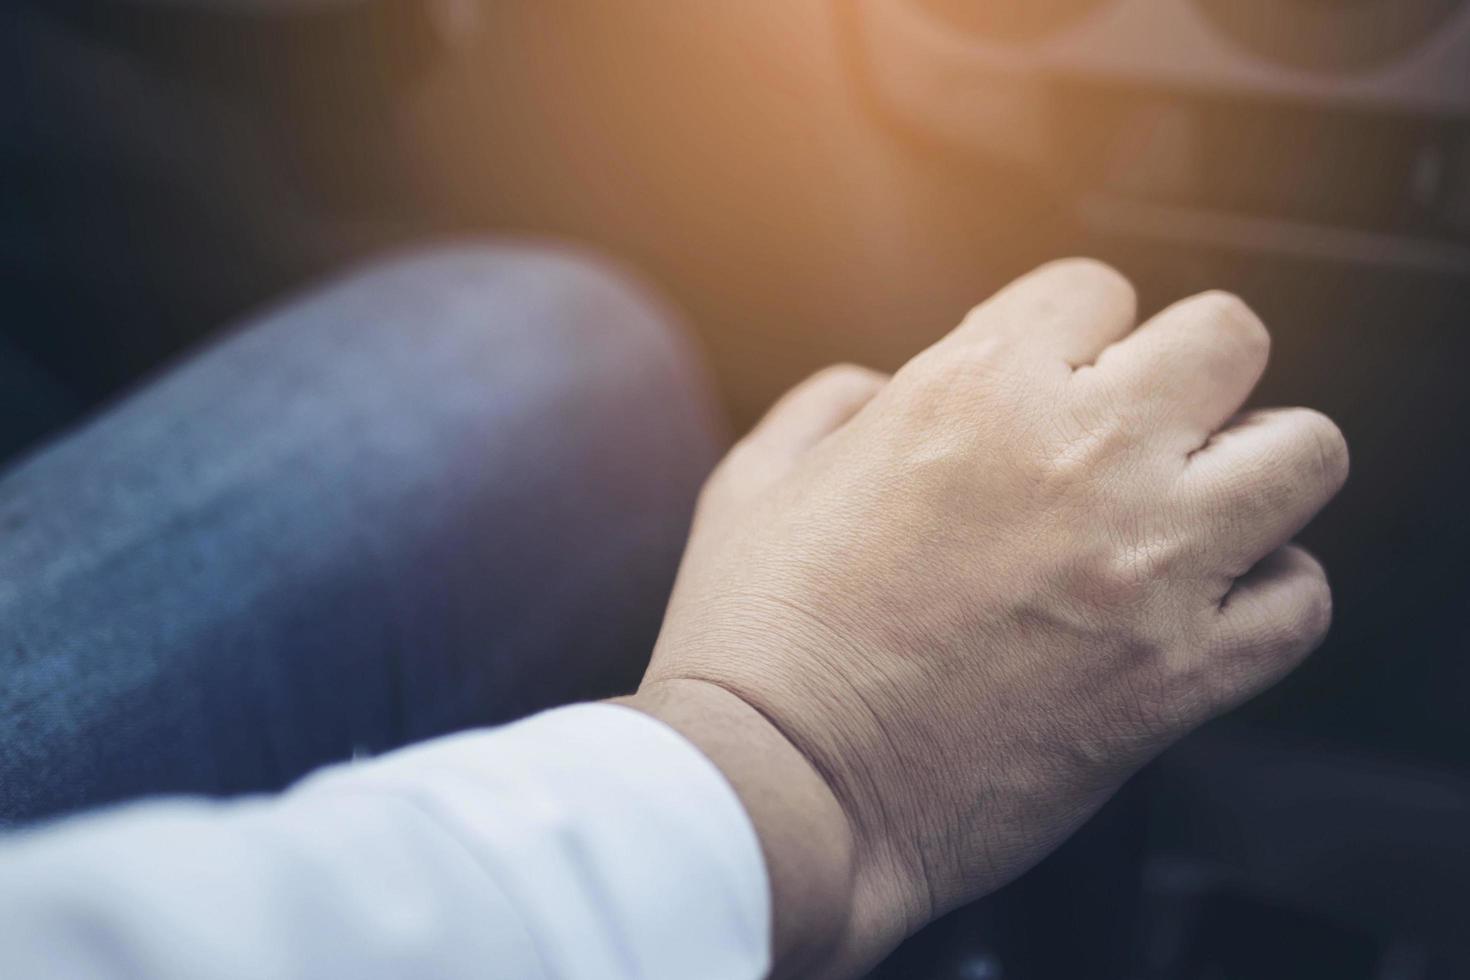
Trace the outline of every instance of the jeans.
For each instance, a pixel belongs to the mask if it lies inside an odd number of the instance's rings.
[[[390,261],[265,315],[0,476],[0,821],[15,823],[154,793],[232,794],[279,789],[315,767],[469,727],[496,724],[543,707],[632,689],[654,640],[699,486],[718,454],[718,430],[698,369],[658,305],[624,278],[583,257],[546,248],[489,244],[440,250]]]

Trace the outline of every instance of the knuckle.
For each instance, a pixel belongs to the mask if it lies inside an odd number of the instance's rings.
[[[1031,484],[1047,496],[1053,496],[1084,484],[1090,479],[1095,469],[1094,450],[1090,440],[1078,440],[1067,444],[1055,451],[1037,456],[1032,463],[1029,475]]]
[[[1132,299],[1136,302],[1136,290],[1129,278],[1113,266],[1101,260],[1090,257],[1078,256],[1055,260],[1041,267],[1036,274],[1045,276],[1064,277],[1073,281],[1081,281],[1099,286],[1104,289]]]
[[[1223,291],[1211,291],[1196,297],[1193,305],[1204,326],[1214,338],[1227,345],[1236,355],[1263,363],[1270,351],[1270,335],[1263,321],[1245,301],[1235,294]]]
[[[810,377],[801,385],[796,399],[807,405],[828,406],[835,410],[857,407],[874,397],[887,380],[883,375],[870,369],[849,363],[841,363],[826,367]]]
[[[1034,468],[1034,481],[1041,487],[1056,490],[1067,490],[1088,484],[1097,479],[1105,470],[1109,461],[1125,450],[1131,439],[1119,419],[1108,417],[1089,424],[1078,433],[1051,447],[1037,457]]]
[[[1299,605],[1289,616],[1276,623],[1269,624],[1263,633],[1264,639],[1256,649],[1246,651],[1253,661],[1258,658],[1290,666],[1306,656],[1324,641],[1330,629],[1333,613],[1331,592],[1324,579],[1320,579],[1320,584],[1305,592]]]
[[[817,387],[826,387],[843,391],[870,388],[881,381],[881,377],[877,372],[853,363],[843,362],[824,367],[809,379],[808,384]]]
[[[1341,430],[1335,422],[1323,413],[1310,409],[1301,409],[1300,414],[1300,424],[1305,429],[1309,445],[1309,466],[1322,487],[1333,493],[1346,482],[1350,465],[1348,444]]]
[[[1305,552],[1292,548],[1303,567],[1298,574],[1291,602],[1273,609],[1256,622],[1246,626],[1233,642],[1232,651],[1247,668],[1261,669],[1266,665],[1276,665],[1267,672],[1274,673],[1282,666],[1290,667],[1320,645],[1329,632],[1333,617],[1333,596],[1325,571],[1317,560]]]
[[[1320,565],[1312,558],[1315,567],[1294,627],[1296,642],[1304,652],[1314,649],[1325,639],[1330,629],[1333,618],[1333,601],[1332,592],[1326,576]]]
[[[1146,601],[1171,562],[1170,549],[1159,545],[1135,544],[1118,546],[1096,555],[1085,567],[1079,581],[1079,590],[1089,605],[1114,610],[1125,610],[1139,607]]]

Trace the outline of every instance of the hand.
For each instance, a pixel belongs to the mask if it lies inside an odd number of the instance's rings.
[[[1323,639],[1330,619],[1330,592],[1318,562],[1288,542],[1340,488],[1348,471],[1345,441],[1331,421],[1307,409],[1238,412],[1267,365],[1268,333],[1244,303],[1221,293],[1187,299],[1136,330],[1135,295],[1123,277],[1096,262],[1067,260],[1029,275],[971,313],[958,329],[887,379],[856,369],[829,370],[790,394],[728,457],[708,484],[653,661],[635,703],[687,732],[730,776],[762,834],[775,890],[778,965],[846,975],[861,971],[921,924],[1012,879],[1057,846],[1142,764],[1193,727],[1273,684]]]

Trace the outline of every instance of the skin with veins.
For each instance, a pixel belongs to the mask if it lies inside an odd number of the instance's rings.
[[[831,368],[789,393],[729,455],[708,482],[652,664],[632,706],[664,719],[695,742],[729,776],[760,833],[772,882],[777,975],[856,977],[922,924],[1013,879],[1058,845],[1141,765],[1194,727],[1272,685],[1322,640],[1332,602],[1323,569],[1290,540],[1340,488],[1347,474],[1347,449],[1335,424],[1309,409],[1239,412],[1267,365],[1268,330],[1240,299],[1217,292],[1187,299],[1139,326],[1133,289],[1118,273],[1094,261],[1071,260],[1044,267],[975,309],[955,331],[888,378],[859,368]]]

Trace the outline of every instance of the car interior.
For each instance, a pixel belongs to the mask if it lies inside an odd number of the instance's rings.
[[[1273,359],[1257,403],[1315,405],[1340,422],[1354,453],[1350,484],[1303,539],[1332,572],[1337,614],[1327,646],[1269,695],[1196,733],[1145,770],[1068,844],[1016,883],[912,937],[873,976],[954,980],[1456,980],[1470,975],[1470,414],[1470,3],[1463,0],[831,0],[692,3],[673,0],[341,0],[199,3],[182,0],[21,0],[0,16],[10,85],[0,166],[6,176],[8,321],[0,335],[4,453],[17,455],[250,312],[375,255],[459,237],[529,236],[584,243],[635,269],[672,300],[704,354],[737,434],[793,382],[834,360],[894,370],[1006,281],[1055,256],[1092,255],[1114,264],[1138,285],[1145,313],[1214,287],[1240,293],[1273,329]]]

